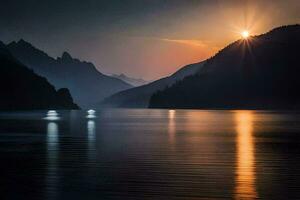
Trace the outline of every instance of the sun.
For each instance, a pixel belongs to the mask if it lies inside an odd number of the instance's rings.
[[[245,30],[241,32],[242,37],[245,39],[246,39],[250,36],[249,31]]]

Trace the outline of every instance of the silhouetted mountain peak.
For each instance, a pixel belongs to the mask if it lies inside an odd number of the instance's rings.
[[[23,39],[22,38],[17,42],[20,43],[27,43],[25,44],[29,43],[27,42]]]
[[[132,85],[137,82],[139,82],[140,86],[123,91],[115,94],[107,98],[98,105],[103,107],[124,107],[145,108],[148,106],[149,100],[152,94],[156,92],[172,85],[188,76],[196,74],[203,66],[206,61],[205,61],[185,66],[170,76],[154,81],[150,83],[142,79],[136,79],[130,80]],[[122,78],[122,76],[126,76],[126,74],[112,75],[113,77]],[[123,79],[127,82],[129,80]]]
[[[34,48],[31,44],[22,39],[20,39],[20,40],[16,42],[17,41],[13,41],[8,44],[7,43],[7,47],[16,47],[20,48],[20,47],[24,49],[25,48],[30,48],[30,49]]]
[[[144,85],[150,82],[147,82],[149,81],[144,80],[141,78],[136,78],[130,77],[123,73],[119,74],[120,75],[116,74],[113,74],[112,77],[119,79],[129,84],[137,87],[138,86]]]
[[[49,83],[46,78],[40,76],[36,74],[31,70],[21,63],[13,56],[8,48],[0,41],[0,91],[1,95],[0,104],[0,109],[3,110],[28,109],[48,109],[52,108],[63,109],[78,109],[78,107],[73,101],[72,97],[67,89],[61,89],[58,91],[55,90],[54,86]],[[15,42],[14,45],[21,46]]]
[[[170,87],[156,93],[152,97],[150,101],[150,107],[158,108],[248,108],[262,109],[270,108],[274,109],[287,108],[296,108],[300,107],[300,97],[298,90],[300,83],[298,75],[299,71],[300,25],[289,25],[279,27],[261,35],[254,36],[246,40],[239,40],[230,44],[208,60],[204,66],[196,75],[188,77]]]
[[[24,47],[27,47],[34,48],[33,45],[23,39],[20,39],[16,44],[20,45]],[[12,43],[14,43],[13,41]]]
[[[67,52],[63,52],[62,57],[61,56],[62,60],[73,60],[72,56]]]
[[[68,88],[70,91],[76,102],[84,106],[93,104],[112,94],[132,87],[132,86],[118,79],[113,78],[100,73],[92,63],[83,61],[72,57],[68,52],[63,52],[63,54],[55,59],[33,46],[29,43],[21,39],[20,41],[11,43],[7,46],[12,55],[24,64],[35,71],[38,74],[47,78],[57,88]]]
[[[127,78],[127,76],[126,76],[122,73],[118,76],[121,78]]]
[[[31,66],[31,64],[35,62],[35,58],[34,60],[33,57],[39,57],[42,61],[43,59],[43,63],[48,62],[52,62],[55,60],[43,51],[35,47],[30,43],[24,40],[25,39],[21,39],[17,42],[14,41],[6,45],[10,52],[23,63],[29,67]],[[27,62],[22,61],[24,57],[25,58],[27,59]]]

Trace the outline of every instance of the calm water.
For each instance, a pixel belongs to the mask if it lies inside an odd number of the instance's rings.
[[[296,199],[300,199],[300,112],[232,111],[161,110],[116,110],[96,111],[96,118],[86,118],[86,113],[81,111],[59,112],[60,120],[52,117],[45,118],[48,112],[0,113],[0,199],[141,199]]]

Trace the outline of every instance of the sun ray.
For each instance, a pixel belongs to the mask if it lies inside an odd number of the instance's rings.
[[[249,35],[250,37],[249,31],[245,30],[241,32],[241,34],[244,39],[248,39]]]

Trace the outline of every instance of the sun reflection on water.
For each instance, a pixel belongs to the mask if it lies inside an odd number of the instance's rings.
[[[169,110],[168,113],[168,132],[169,140],[170,144],[174,144],[175,140],[176,128],[175,118],[176,112],[175,110]]]
[[[236,199],[253,199],[257,198],[257,194],[255,186],[256,177],[255,172],[255,158],[253,132],[253,113],[250,111],[239,111],[235,113],[235,117],[237,136],[237,157],[236,180]]]

